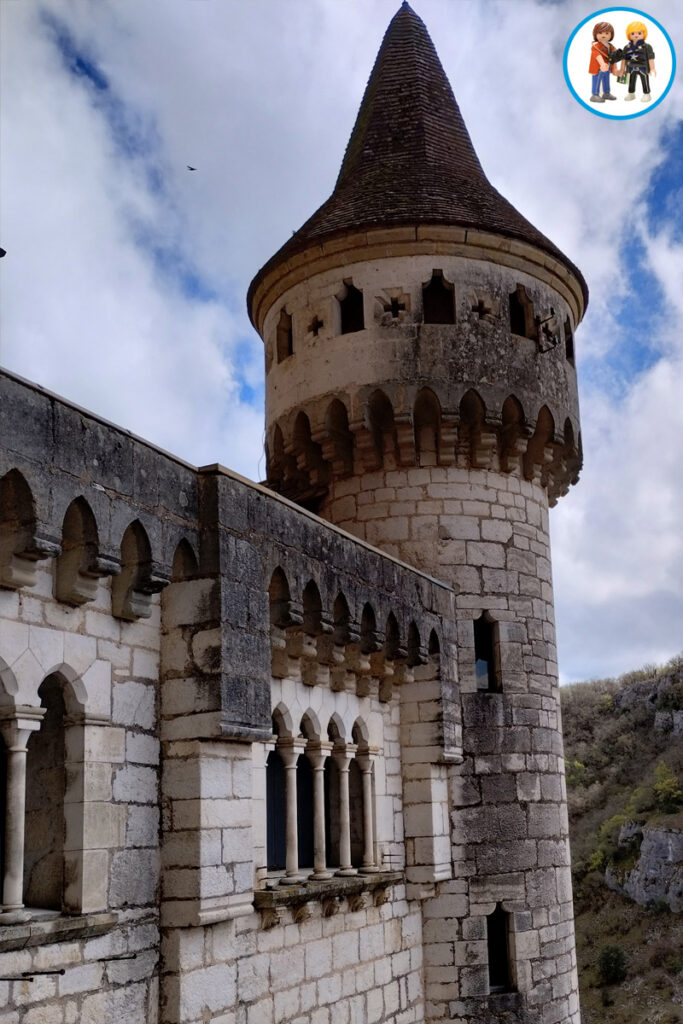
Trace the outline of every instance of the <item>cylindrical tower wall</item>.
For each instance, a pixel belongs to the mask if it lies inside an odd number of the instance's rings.
[[[306,254],[261,283],[253,303],[266,346],[268,480],[272,486],[363,539],[450,584],[455,589],[458,620],[458,669],[463,719],[464,762],[449,767],[453,880],[438,882],[425,910],[425,956],[438,958],[425,971],[432,1016],[475,1024],[486,1018],[578,1024],[579,1016],[547,509],[577,478],[581,460],[573,332],[583,312],[581,288],[565,267],[527,244],[460,229],[427,227],[371,233],[342,241],[332,250]],[[511,993],[495,993],[490,934],[503,920],[507,933]],[[362,296],[362,321],[345,330],[343,304],[353,289]],[[452,943],[453,962],[440,961],[443,942]],[[437,323],[427,292],[431,285],[437,293]]]

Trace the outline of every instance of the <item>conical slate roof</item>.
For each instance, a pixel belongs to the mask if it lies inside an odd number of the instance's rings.
[[[586,287],[580,272],[551,241],[529,223],[488,181],[478,159],[450,85],[424,23],[405,1],[390,23],[373,67],[332,195],[263,267],[251,284],[250,297],[263,274],[310,245],[348,231],[413,224],[433,224],[468,227],[522,240],[540,248],[565,264],[579,280],[586,295]]]

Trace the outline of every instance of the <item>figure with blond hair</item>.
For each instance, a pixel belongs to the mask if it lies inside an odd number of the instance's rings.
[[[614,27],[608,22],[597,22],[593,28],[593,42],[591,48],[589,71],[592,77],[592,87],[591,102],[599,103],[617,98],[610,92],[610,56],[613,52],[614,48],[611,42],[614,36]],[[602,86],[602,95],[599,94]]]
[[[635,100],[636,82],[640,78],[643,94],[641,102],[646,103],[652,99],[649,81],[649,74],[656,75],[654,60],[654,52],[651,46],[645,42],[648,32],[646,25],[640,21],[634,21],[627,26],[626,34],[629,41],[623,50],[623,59],[619,72],[620,76],[625,70],[628,74],[628,91],[625,100],[630,101]]]

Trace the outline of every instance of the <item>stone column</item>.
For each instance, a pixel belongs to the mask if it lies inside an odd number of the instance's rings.
[[[331,751],[333,746],[331,742],[308,743],[307,755],[311,763],[314,774],[313,803],[314,825],[314,872],[311,877],[316,880],[328,879],[334,874],[327,869],[325,837],[324,775],[325,760]]]
[[[374,854],[374,831],[372,795],[373,754],[368,751],[355,756],[362,773],[363,795],[363,819],[364,839],[362,873],[372,873],[377,871]]]
[[[3,884],[3,903],[0,924],[27,921],[31,915],[24,910],[23,896],[27,744],[30,733],[39,729],[45,712],[44,708],[19,707],[5,712],[6,716],[0,723],[0,729],[6,745],[7,757],[5,836],[5,860]]]
[[[305,741],[289,738],[279,740],[278,749],[283,760],[285,769],[286,787],[286,858],[285,875],[281,880],[281,884],[291,884],[303,881],[303,876],[299,873],[298,856],[297,788],[297,761],[305,746]]]
[[[336,874],[344,876],[357,874],[357,870],[351,866],[350,824],[349,775],[350,763],[356,752],[356,747],[348,744],[343,748],[334,752],[334,756],[339,772],[339,782],[340,788],[339,801],[340,831],[339,852],[340,866]]]

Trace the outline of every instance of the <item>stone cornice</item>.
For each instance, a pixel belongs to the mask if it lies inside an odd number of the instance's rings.
[[[478,230],[438,225],[422,225],[413,227],[380,228],[343,234],[307,248],[255,279],[248,297],[248,311],[253,324],[262,336],[266,314],[287,290],[317,274],[355,263],[385,258],[426,255],[456,256],[481,260],[521,270],[555,289],[565,300],[571,309],[575,326],[582,319],[587,299],[582,283],[565,264],[541,249],[519,240]]]

